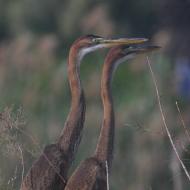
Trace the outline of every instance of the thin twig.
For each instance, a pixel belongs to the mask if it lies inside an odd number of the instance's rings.
[[[23,183],[25,169],[24,165],[24,161],[22,149],[21,148],[19,144],[18,147],[18,148],[20,152],[21,156],[22,172],[22,181]]]
[[[164,126],[165,129],[170,142],[173,149],[183,169],[189,181],[190,181],[190,176],[184,164],[179,155],[175,145],[172,138],[168,127],[166,123],[166,121],[162,107],[162,104],[161,104],[159,92],[156,79],[153,71],[151,67],[151,64],[147,55],[147,61],[151,74],[153,81],[155,87],[156,93],[157,98],[159,107],[161,114]]]
[[[182,125],[185,131],[186,137],[187,135],[189,142],[190,140],[190,135],[188,130],[186,126],[183,118],[181,113],[177,100],[176,102],[176,106],[179,113],[179,116],[182,123]]]
[[[107,190],[109,190],[109,175],[108,164],[107,159],[105,165],[106,163],[106,176],[107,186]]]

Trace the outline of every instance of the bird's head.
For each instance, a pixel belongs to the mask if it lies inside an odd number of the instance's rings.
[[[108,60],[108,59],[111,61],[108,61],[114,63],[113,62],[117,65],[124,62],[125,61],[133,58],[140,54],[144,54],[150,52],[160,49],[162,47],[151,45],[147,45],[143,44],[145,45],[123,45],[112,48],[109,52],[106,58]]]
[[[82,58],[85,54],[86,54],[90,52],[94,51],[98,49],[105,48],[109,48],[114,47],[120,45],[131,45],[143,43],[149,39],[143,38],[104,38],[99,36],[93,35],[87,35],[82,37],[81,37],[74,42],[74,48],[78,50]]]

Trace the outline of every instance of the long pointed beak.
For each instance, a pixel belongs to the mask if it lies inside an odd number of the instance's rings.
[[[138,46],[134,47],[132,46],[128,48],[127,48],[129,53],[134,53],[141,54],[150,52],[158,50],[162,47],[159,46],[149,45],[146,45],[142,46]]]
[[[140,44],[145,42],[149,40],[145,38],[127,38],[111,39],[107,39],[101,38],[97,41],[101,44],[105,45],[107,47],[112,47],[120,45],[129,45]]]

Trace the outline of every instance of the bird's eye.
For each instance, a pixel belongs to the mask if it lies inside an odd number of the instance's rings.
[[[129,49],[127,50],[131,50],[135,47],[130,46],[126,47]]]
[[[99,43],[99,39],[97,38],[93,38],[92,41],[94,43]]]

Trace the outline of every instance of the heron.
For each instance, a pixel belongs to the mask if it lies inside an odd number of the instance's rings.
[[[113,157],[115,124],[114,117],[114,110],[112,97],[111,90],[111,83],[113,76],[114,72],[117,68],[119,64],[123,63],[127,60],[135,57],[136,55],[141,54],[155,50],[159,48],[158,46],[152,46],[148,45],[144,46],[125,46],[121,46],[115,47],[110,50],[107,55],[104,63],[101,81],[101,97],[103,104],[103,119],[100,134],[94,155],[88,158],[81,162],[81,163],[68,180],[65,190],[107,190],[107,170],[110,172]]]
[[[122,38],[116,39],[104,38],[99,36],[93,35],[86,35],[76,40],[72,45],[69,52],[68,63],[68,77],[71,93],[71,104],[70,111],[68,115],[62,131],[60,136],[56,142],[52,144],[46,146],[41,154],[37,160],[33,164],[26,175],[21,185],[21,190],[49,190],[64,189],[67,179],[68,172],[74,158],[80,142],[83,127],[85,116],[85,98],[83,89],[81,83],[79,70],[81,61],[85,55],[96,50],[103,48],[108,48],[123,44],[137,44],[142,43],[147,40],[143,38]]]

